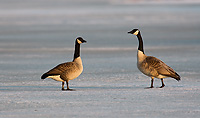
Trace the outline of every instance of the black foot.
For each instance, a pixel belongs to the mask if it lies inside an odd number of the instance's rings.
[[[62,89],[62,91],[77,91],[74,89]]]
[[[150,87],[145,87],[145,89],[155,88],[152,86]]]
[[[162,88],[166,85],[162,85],[161,87],[158,88]]]

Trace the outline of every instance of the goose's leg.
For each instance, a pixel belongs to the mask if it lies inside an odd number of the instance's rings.
[[[68,83],[70,81],[66,81],[67,87],[67,89],[65,90],[70,91],[76,91],[74,89],[70,89]]]
[[[64,88],[64,82],[62,82],[62,90],[66,90]]]
[[[66,82],[62,82],[62,90],[65,91],[72,90],[70,89],[69,88],[68,81],[66,81],[67,89],[64,89],[64,83]]]
[[[154,77],[151,77],[151,86],[150,87],[146,87],[145,89],[154,88],[153,84],[154,80]]]
[[[151,77],[151,84],[150,88],[155,88],[153,86],[154,78],[155,77]]]
[[[161,79],[162,85],[160,88],[163,88],[165,85],[163,79],[164,78]]]
[[[69,88],[68,81],[66,81],[67,86],[67,90],[71,90]]]

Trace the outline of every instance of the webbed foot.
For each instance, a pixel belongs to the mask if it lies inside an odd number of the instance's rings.
[[[62,89],[62,91],[77,91],[74,89]]]
[[[148,87],[145,87],[145,89],[155,88],[152,86]]]
[[[166,85],[163,85],[158,88],[162,88]]]

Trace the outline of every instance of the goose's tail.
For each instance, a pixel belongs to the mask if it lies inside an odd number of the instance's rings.
[[[41,78],[41,79],[45,79],[48,75],[46,73],[42,75]]]
[[[182,80],[179,78],[181,78],[176,72],[175,75],[176,76],[172,77],[178,81]]]

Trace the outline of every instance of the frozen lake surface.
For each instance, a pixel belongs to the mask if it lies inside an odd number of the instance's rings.
[[[90,0],[78,1],[68,1],[60,0],[56,2],[53,0],[34,1],[32,0],[28,2],[21,0],[17,2],[0,0],[0,14],[1,18],[0,23],[0,90],[0,118],[53,118],[57,117],[64,118],[75,117],[86,118],[91,117],[134,118],[199,118],[200,114],[200,33],[200,5],[197,1],[171,2],[168,5],[165,1],[160,3],[155,2],[146,3],[142,2],[136,3],[126,0],[123,2],[110,0],[108,1],[94,1]],[[148,55],[152,55],[162,60],[170,66],[181,75],[181,81],[177,82],[175,79],[169,78],[163,79],[166,85],[163,89],[155,88],[161,86],[161,81],[155,78],[154,89],[143,89],[150,86],[150,78],[144,75],[137,69],[136,62],[136,57],[138,42],[135,36],[126,33],[134,28],[140,28],[143,37],[145,53]],[[74,45],[74,41],[77,36],[82,36],[88,43],[81,45],[81,55],[84,67],[84,72],[77,78],[69,82],[69,87],[77,91],[61,91],[61,83],[50,79],[41,80],[40,76],[51,68],[62,62],[71,61],[73,57]]]

